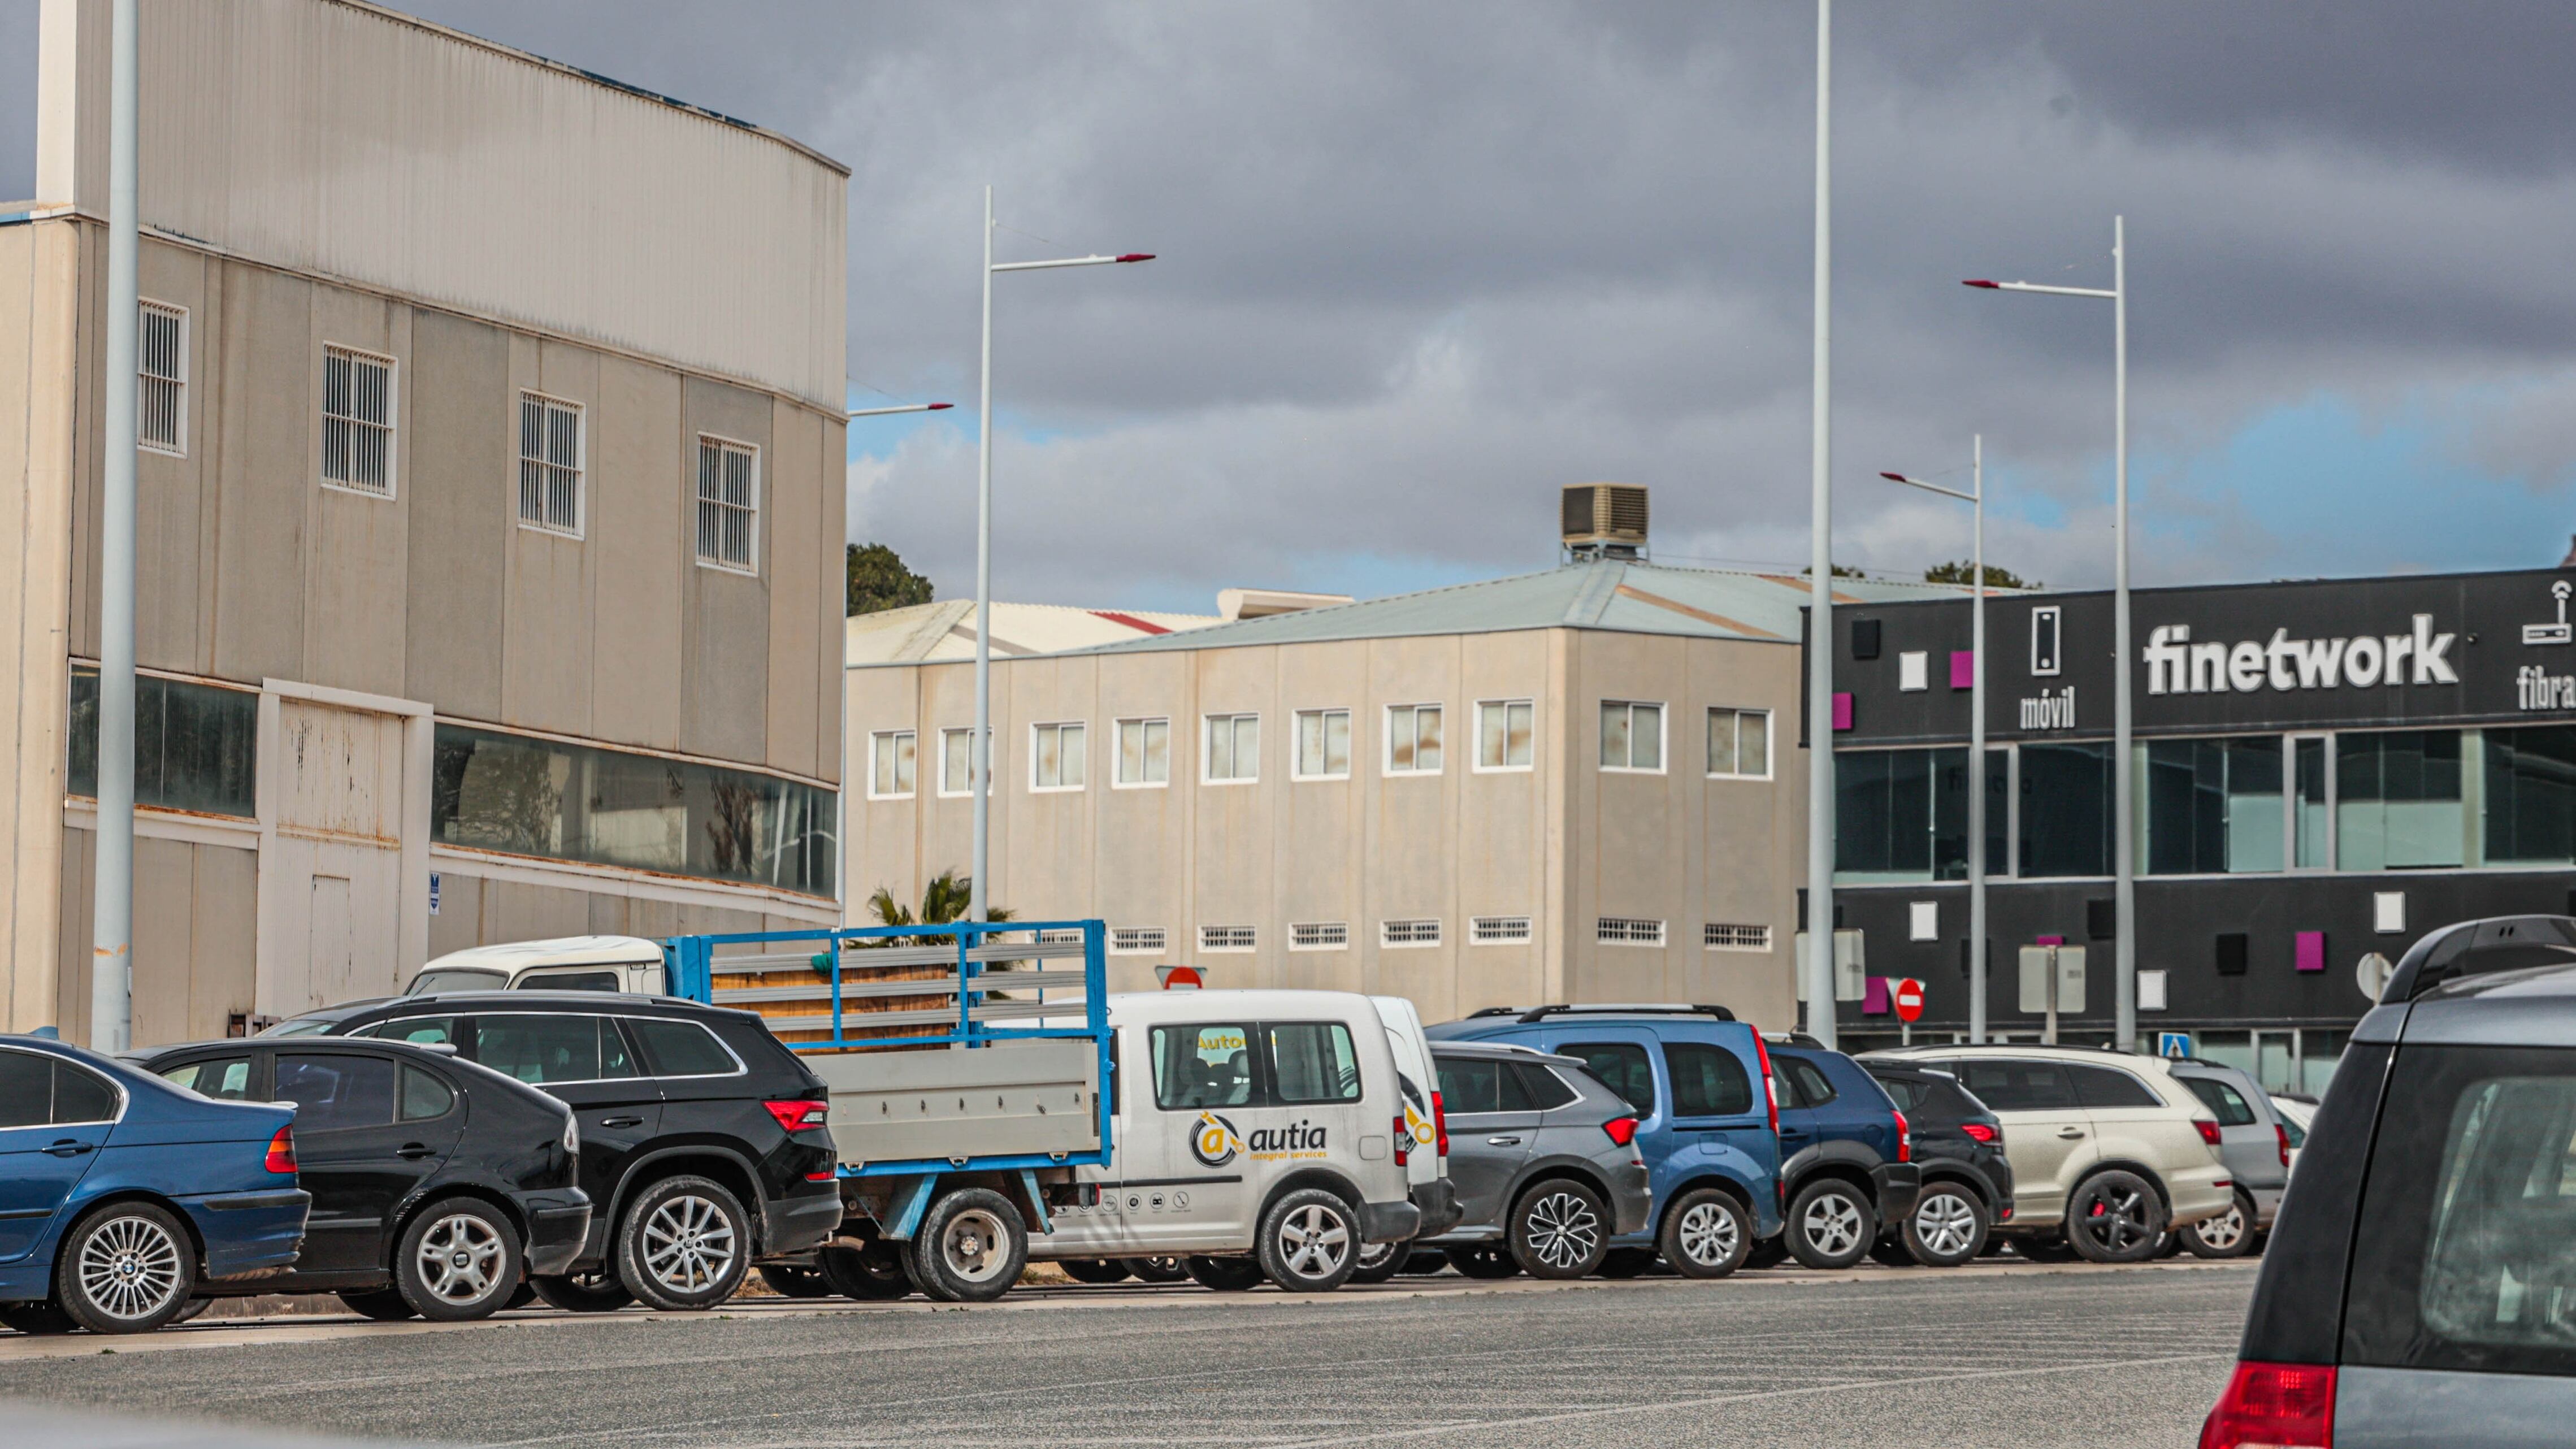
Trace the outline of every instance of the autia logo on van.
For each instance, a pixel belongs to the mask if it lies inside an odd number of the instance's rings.
[[[1247,1150],[1255,1161],[1307,1158],[1327,1157],[1327,1129],[1301,1120],[1294,1125],[1275,1128],[1256,1128],[1246,1139]]]
[[[1192,1130],[1191,1145],[1192,1156],[1203,1165],[1211,1168],[1220,1167],[1232,1161],[1245,1147],[1245,1143],[1230,1120],[1211,1112],[1203,1112]]]

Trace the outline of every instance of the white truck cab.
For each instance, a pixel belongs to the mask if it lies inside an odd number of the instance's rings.
[[[1391,1026],[1374,999],[1353,993],[1292,990],[1200,990],[1113,995],[1107,1014],[1116,1035],[1113,1164],[1078,1169],[1070,1204],[1051,1205],[1052,1232],[1032,1238],[1032,1258],[1184,1257],[1198,1281],[1221,1290],[1249,1289],[1266,1278],[1291,1291],[1327,1291],[1350,1279],[1367,1245],[1406,1243],[1420,1232],[1424,1214],[1415,1199],[1415,1161],[1429,1155],[1436,1179],[1436,1145],[1419,1144],[1421,1108],[1410,1113]],[[1427,1094],[1427,1070],[1413,1084]]]
[[[663,946],[646,938],[604,935],[561,938],[482,946],[449,953],[426,962],[406,986],[404,995],[518,989],[581,990],[658,995],[668,993]]]

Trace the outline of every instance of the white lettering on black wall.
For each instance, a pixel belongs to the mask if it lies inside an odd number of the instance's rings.
[[[2155,627],[2143,652],[2149,694],[2255,692],[2267,687],[2279,691],[2431,684],[2454,685],[2459,681],[2447,655],[2457,636],[2434,631],[2432,614],[2415,614],[2410,633],[2381,636],[2363,635],[2325,639],[2291,639],[2285,627],[2276,629],[2268,641],[2193,642],[2187,624]]]

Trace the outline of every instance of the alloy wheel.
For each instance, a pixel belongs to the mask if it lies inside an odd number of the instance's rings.
[[[1348,1227],[1339,1216],[1320,1205],[1308,1205],[1292,1212],[1281,1222],[1279,1247],[1281,1255],[1291,1270],[1304,1277],[1321,1279],[1330,1276],[1352,1251]]]
[[[1409,1243],[1381,1243],[1362,1246],[1357,1265],[1364,1270],[1381,1267],[1398,1251],[1409,1251]]]
[[[163,1309],[178,1290],[181,1274],[180,1250],[163,1226],[147,1218],[132,1216],[113,1219],[94,1232],[82,1246],[77,1267],[82,1291],[100,1312],[118,1320],[133,1321],[147,1318]]]
[[[2119,1253],[2156,1234],[2144,1191],[2121,1183],[2107,1183],[2095,1192],[2077,1229],[2106,1252]]]
[[[645,1269],[665,1288],[681,1295],[702,1292],[723,1280],[731,1270],[737,1253],[734,1229],[726,1214],[712,1201],[694,1194],[675,1196],[655,1205],[643,1231]]]
[[[1572,1193],[1559,1191],[1545,1194],[1530,1204],[1527,1219],[1527,1234],[1532,1255],[1549,1266],[1561,1269],[1583,1263],[1594,1253],[1600,1241],[1601,1222],[1589,1203]]]
[[[1682,1250],[1696,1262],[1712,1264],[1730,1261],[1739,1249],[1737,1218],[1714,1205],[1702,1203],[1689,1209],[1681,1219],[1679,1237]]]
[[[419,1277],[430,1294],[443,1302],[460,1305],[477,1303],[493,1291],[504,1256],[503,1244],[490,1223],[475,1214],[455,1213],[435,1221],[421,1239],[418,1251]]]
[[[983,1208],[968,1208],[955,1214],[944,1226],[938,1244],[943,1265],[957,1277],[971,1283],[986,1283],[1002,1271],[1008,1261],[1007,1232],[998,1218]]]
[[[1809,1245],[1824,1256],[1838,1256],[1852,1251],[1862,1242],[1863,1220],[1859,1207],[1849,1199],[1830,1192],[1811,1202],[1801,1220],[1801,1229]]]
[[[2233,1249],[2242,1238],[2246,1230],[2245,1217],[2240,1203],[2232,1203],[2228,1211],[2217,1218],[2206,1220],[2197,1225],[2196,1232],[2201,1242],[2210,1249],[2221,1252]]]
[[[1943,1258],[1964,1255],[1974,1240],[1976,1229],[1976,1216],[1969,1203],[1957,1194],[1944,1192],[1926,1196],[1918,1206],[1913,1221],[1914,1233],[1925,1249]]]

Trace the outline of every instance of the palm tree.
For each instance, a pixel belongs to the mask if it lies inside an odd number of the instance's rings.
[[[868,909],[881,925],[892,927],[951,924],[964,918],[971,904],[971,877],[961,877],[953,869],[942,873],[926,885],[918,915],[907,905],[896,900],[889,889],[882,886],[868,899]],[[887,937],[868,942],[869,946],[884,947],[899,944],[939,945],[950,938],[936,934],[913,937]],[[1008,908],[989,908],[988,920],[1005,923],[1014,916]]]

